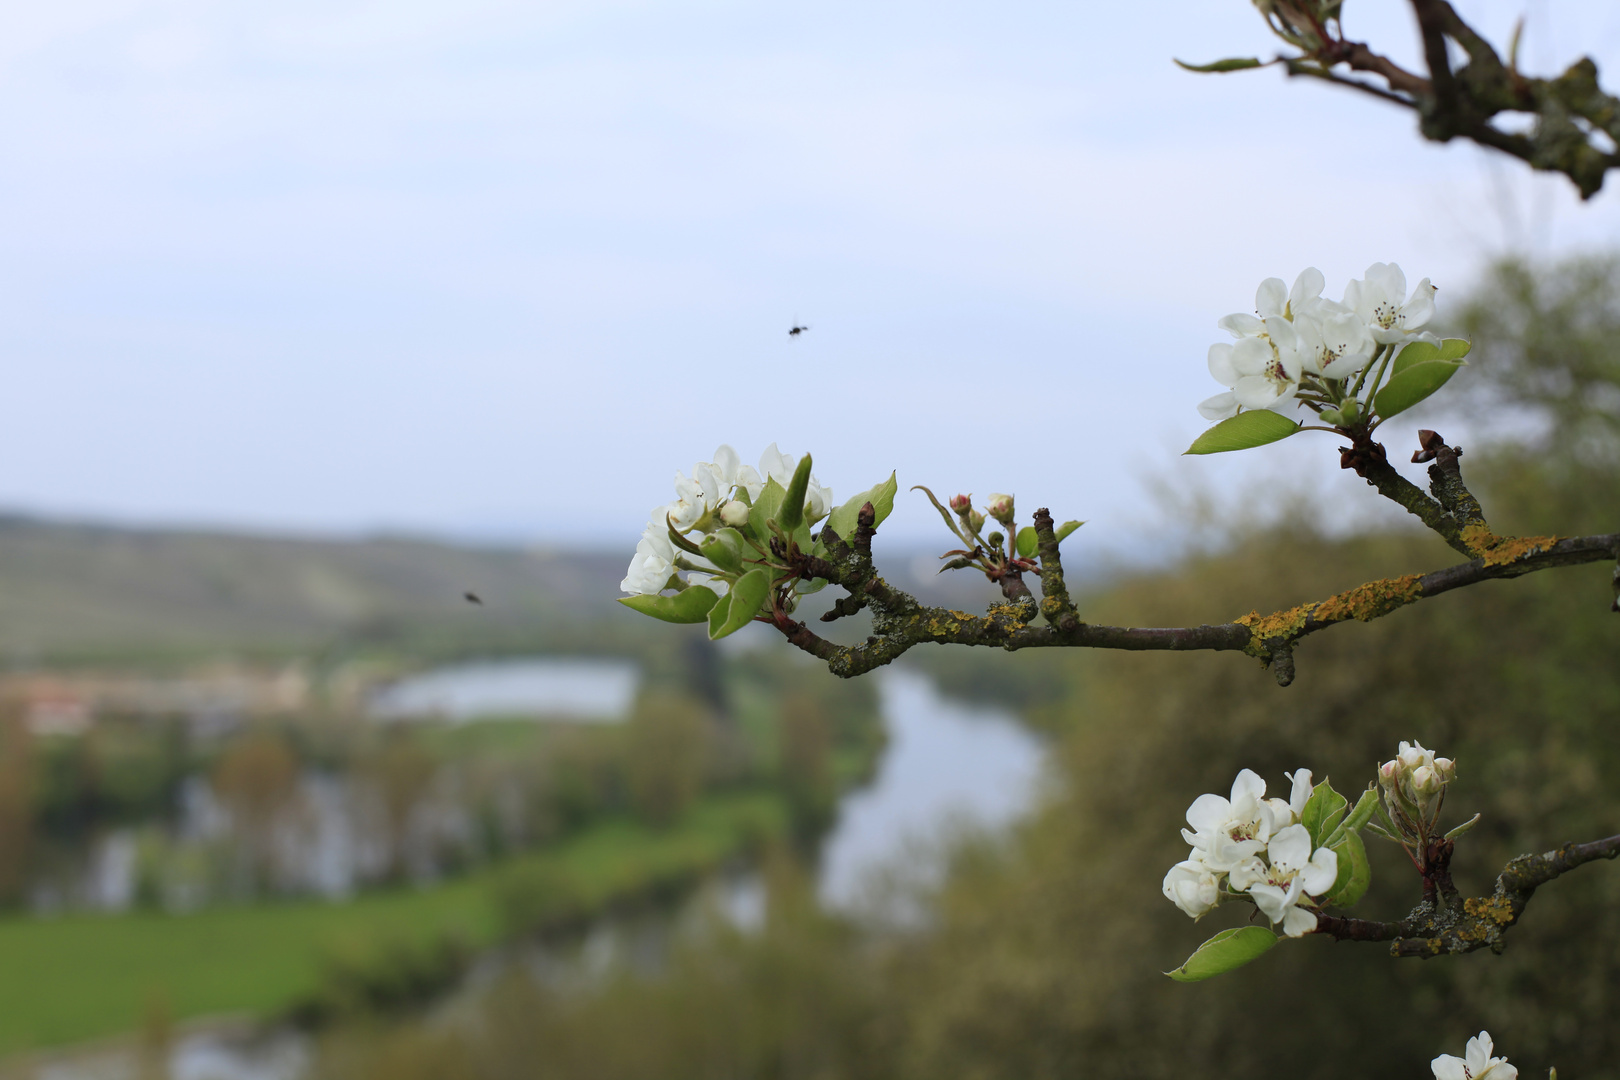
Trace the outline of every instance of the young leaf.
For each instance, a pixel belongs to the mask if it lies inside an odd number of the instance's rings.
[[[1387,419],[1414,406],[1441,388],[1455,373],[1459,366],[1457,362],[1446,360],[1433,360],[1416,363],[1390,378],[1389,382],[1376,394],[1375,409],[1379,417]]]
[[[1164,974],[1178,981],[1187,982],[1199,981],[1237,968],[1257,958],[1275,945],[1278,939],[1276,934],[1270,930],[1260,926],[1248,926],[1222,931],[1204,943],[1179,967]]]
[[[694,623],[703,622],[717,602],[717,594],[702,586],[692,586],[673,596],[653,595],[639,595],[619,598],[619,602],[632,609],[663,621],[675,623]]]
[[[1075,531],[1084,524],[1084,522],[1075,520],[1070,520],[1057,527],[1054,533],[1055,539],[1060,542]]]
[[[1444,839],[1449,840],[1454,840],[1465,834],[1475,826],[1481,819],[1482,814],[1476,813],[1471,819],[1457,826],[1445,833]]]
[[[1199,73],[1219,73],[1256,68],[1264,65],[1258,58],[1229,58],[1202,65],[1189,64],[1178,59],[1173,59],[1176,64],[1186,70]]]
[[[756,541],[763,547],[767,547],[773,535],[766,523],[778,517],[786,492],[774,478],[769,478],[750,509],[749,527]]]
[[[848,543],[852,540],[857,526],[857,518],[863,503],[872,502],[874,509],[874,526],[881,524],[892,511],[897,490],[897,480],[892,472],[888,480],[848,500],[832,512],[825,524]]]
[[[1370,822],[1378,806],[1379,796],[1375,788],[1369,787],[1361,796],[1347,817],[1334,829],[1329,834],[1320,846],[1334,847],[1345,833],[1358,832]]]
[[[797,530],[804,520],[804,511],[812,459],[808,451],[799,461],[784,495],[777,519],[784,532],[791,534]]]
[[[1301,813],[1301,822],[1310,833],[1313,848],[1323,846],[1323,841],[1334,829],[1344,814],[1349,802],[1344,796],[1332,789],[1328,781],[1324,780],[1315,786]]]
[[[1018,531],[1016,539],[1016,548],[1018,556],[1022,558],[1028,558],[1034,555],[1038,547],[1038,539],[1034,526],[1025,526]]]
[[[1365,894],[1370,883],[1370,866],[1362,839],[1358,832],[1347,832],[1333,849],[1338,857],[1338,876],[1334,886],[1324,899],[1326,903],[1343,908],[1354,906]]]
[[[757,568],[743,575],[731,588],[724,600],[716,604],[709,614],[709,636],[711,640],[718,640],[747,625],[760,611],[761,607],[769,592],[771,577],[769,571],[763,568]]]
[[[1443,339],[1438,346],[1422,341],[1414,341],[1404,346],[1396,356],[1391,367],[1392,374],[1398,374],[1408,368],[1424,362],[1443,361],[1460,363],[1471,349],[1471,343],[1465,339],[1455,338]]]
[[[971,543],[963,533],[952,513],[943,505],[939,501],[929,488],[923,485],[913,485],[912,491],[921,490],[938,512],[948,528],[966,543]],[[829,517],[828,524],[832,525],[833,520],[844,507],[840,507],[840,511],[835,511],[833,517]],[[838,531],[837,527],[833,526],[835,531],[843,538],[844,533]],[[855,501],[850,500],[845,506],[849,505]],[[860,504],[855,504],[858,512]]]
[[[1246,411],[1220,422],[1199,436],[1184,454],[1197,455],[1236,451],[1266,444],[1288,437],[1301,429],[1297,424],[1273,411],[1261,409]]]

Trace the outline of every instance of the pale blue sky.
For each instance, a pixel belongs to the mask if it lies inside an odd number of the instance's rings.
[[[1124,536],[1143,515],[1145,475],[1225,489],[1297,455],[1335,483],[1332,448],[1297,440],[1238,461],[1176,457],[1202,426],[1193,406],[1216,389],[1203,364],[1219,315],[1250,307],[1258,280],[1318,264],[1334,295],[1371,261],[1393,260],[1457,297],[1490,253],[1529,238],[1546,251],[1610,244],[1620,231],[1620,194],[1580,206],[1566,183],[1418,139],[1407,114],[1269,71],[1222,77],[1186,75],[1169,61],[1276,51],[1247,0],[1073,4],[437,3],[206,4],[189,0],[87,0],[69,5],[7,4],[0,53],[0,330],[8,408],[0,439],[0,507],[103,519],[342,531],[388,527],[473,535],[632,539],[674,473],[729,441],[751,460],[768,441],[816,453],[820,480],[847,495],[888,473],[944,491],[1004,489]],[[1620,11],[1610,3],[1460,3],[1498,35],[1528,10],[1527,67],[1572,59],[1580,49],[1620,62]],[[1416,51],[1403,2],[1348,0],[1349,28],[1407,57]],[[893,531],[926,536],[931,512],[906,503]]]

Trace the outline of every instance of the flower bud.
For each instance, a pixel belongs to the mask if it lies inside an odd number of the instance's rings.
[[[999,549],[1006,538],[1004,534],[998,531],[992,531],[986,539],[987,544],[993,549]]]
[[[971,509],[971,495],[959,494],[952,497],[949,501],[949,505],[951,510],[959,515],[966,515]]]
[[[724,528],[700,540],[699,547],[702,555],[722,571],[735,574],[743,571],[744,542],[736,529]]]
[[[983,528],[987,520],[985,515],[975,510],[970,512],[965,521],[974,535],[978,534]]]
[[[1445,781],[1449,782],[1455,778],[1455,762],[1451,759],[1438,757],[1434,759],[1434,764],[1436,768],[1441,774]]]
[[[749,520],[750,508],[740,500],[731,500],[722,505],[719,515],[724,525],[739,529],[746,525]]]
[[[1414,793],[1418,796],[1420,801],[1439,793],[1445,782],[1443,777],[1437,769],[1428,765],[1423,765],[1412,771],[1411,782]]]
[[[1394,789],[1398,784],[1402,771],[1400,760],[1390,760],[1380,765],[1378,778],[1381,786],[1387,790]]]
[[[992,493],[986,510],[990,516],[1006,527],[1011,528],[1014,518],[1014,499],[1012,495]]]

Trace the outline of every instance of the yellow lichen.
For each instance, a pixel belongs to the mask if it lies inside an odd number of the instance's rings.
[[[1367,622],[1422,598],[1418,574],[1366,583],[1327,599],[1262,616],[1255,611],[1234,621],[1250,629],[1251,637],[1244,651],[1262,658],[1270,657],[1266,642],[1276,639],[1293,640],[1313,621],[1319,625],[1354,619]]]
[[[1469,916],[1481,921],[1490,921],[1502,926],[1512,923],[1515,918],[1510,900],[1502,897],[1491,898],[1469,898],[1464,900],[1464,910]]]
[[[1319,623],[1338,622],[1353,618],[1363,622],[1375,619],[1421,598],[1419,574],[1369,582],[1329,598],[1316,605],[1312,614]]]
[[[1502,566],[1548,550],[1560,539],[1556,536],[1514,537],[1498,537],[1486,526],[1476,525],[1464,528],[1461,533],[1464,543],[1473,554],[1483,560],[1486,566]]]

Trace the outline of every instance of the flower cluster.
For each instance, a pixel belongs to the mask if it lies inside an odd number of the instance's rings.
[[[1228,390],[1201,402],[1198,410],[1208,420],[1225,420],[1245,409],[1268,409],[1283,413],[1305,403],[1331,424],[1353,424],[1365,414],[1365,403],[1376,388],[1383,369],[1358,400],[1366,375],[1375,361],[1386,360],[1402,345],[1421,340],[1438,346],[1439,338],[1423,329],[1435,315],[1434,287],[1426,277],[1407,295],[1405,275],[1396,264],[1374,263],[1362,279],[1348,282],[1341,302],[1323,298],[1324,276],[1314,267],[1303,270],[1289,290],[1278,277],[1262,282],[1257,292],[1255,314],[1241,313],[1224,316],[1217,324],[1236,340],[1210,346],[1208,362],[1211,375]],[[1345,384],[1360,372],[1354,388]]]
[[[1182,836],[1192,847],[1188,858],[1172,867],[1163,882],[1163,893],[1187,914],[1198,919],[1219,904],[1224,894],[1247,894],[1274,925],[1281,924],[1284,935],[1297,937],[1316,929],[1315,900],[1332,889],[1338,877],[1338,855],[1324,846],[1312,851],[1312,836],[1300,819],[1313,792],[1310,771],[1302,769],[1291,774],[1292,788],[1289,800],[1265,797],[1266,781],[1246,768],[1237,775],[1228,798],[1213,794],[1200,795],[1185,815],[1191,829],[1182,829]]]
[[[1434,831],[1448,784],[1456,777],[1456,764],[1450,759],[1441,757],[1417,743],[1401,741],[1395,757],[1379,766],[1378,781],[1388,822],[1393,832],[1391,839],[1421,849],[1425,847]]]
[[[725,525],[736,529],[747,522],[750,508],[770,479],[784,488],[788,487],[800,459],[782,453],[773,442],[761,456],[758,468],[742,464],[736,450],[724,444],[715,451],[715,461],[696,463],[689,478],[678,471],[674,477],[675,501],[654,509],[620,587],[623,592],[634,595],[655,595],[675,584],[677,570],[691,571],[687,585],[703,585],[720,596],[726,593],[727,579],[718,575],[721,568],[699,555],[678,550],[671,532],[685,536],[692,533],[712,534]],[[832,492],[811,478],[806,491],[805,520],[813,524],[826,516],[831,508]]]
[[[1433,1059],[1431,1067],[1435,1080],[1516,1080],[1519,1071],[1503,1057],[1492,1057],[1494,1047],[1492,1039],[1488,1032],[1482,1031],[1467,1042],[1464,1057],[1442,1054]]]

